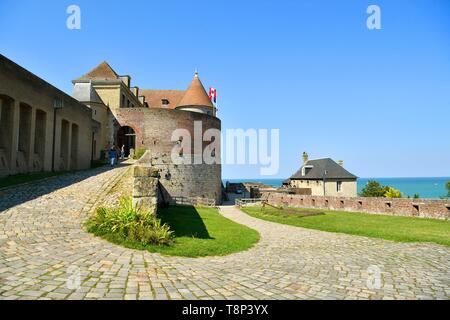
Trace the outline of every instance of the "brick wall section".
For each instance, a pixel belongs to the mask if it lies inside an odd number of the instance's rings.
[[[270,204],[278,206],[289,206],[303,208],[315,208],[359,212],[405,216],[444,219],[450,219],[450,200],[413,199],[366,198],[360,197],[353,198],[312,196],[302,195],[289,195],[284,193],[272,192],[267,192],[262,194],[262,198],[266,199]]]
[[[172,164],[170,157],[171,151],[177,143],[171,140],[172,134],[175,129],[187,129],[191,135],[191,150],[185,154],[194,154],[194,122],[202,121],[202,133],[209,129],[221,129],[221,122],[218,118],[204,114],[186,111],[152,108],[124,108],[119,110],[116,116],[120,125],[132,127],[136,134],[136,148],[144,148],[149,151],[138,162],[144,165],[150,165],[158,170],[160,175],[159,181],[165,192],[166,201],[170,201],[170,197],[196,197],[214,199],[217,203],[221,203],[221,164],[186,164],[180,165]],[[202,150],[211,143],[205,141]]]
[[[215,117],[199,113],[186,111],[157,108],[121,108],[116,115],[120,126],[129,126],[133,128],[136,134],[136,148],[144,148],[150,151],[153,156],[169,155],[176,143],[175,141],[171,141],[172,133],[177,129],[185,129],[189,131],[191,135],[191,143],[192,151],[187,153],[193,153],[194,143],[194,122],[198,121],[202,121],[202,133],[212,128],[221,130],[221,120]],[[210,144],[210,142],[203,142],[203,148]]]

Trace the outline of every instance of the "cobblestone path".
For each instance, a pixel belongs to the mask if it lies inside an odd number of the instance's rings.
[[[180,258],[122,248],[90,235],[80,225],[94,204],[101,199],[126,171],[124,166],[111,170],[105,168],[52,178],[42,182],[0,191],[0,299],[450,299],[450,248],[431,244],[405,244],[354,236],[334,234],[271,223],[253,218],[232,207],[221,207],[221,213],[231,219],[260,231],[261,241],[250,250],[224,257],[193,258]]]

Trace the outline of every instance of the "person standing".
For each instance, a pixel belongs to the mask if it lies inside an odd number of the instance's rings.
[[[113,145],[108,152],[108,156],[110,161],[111,168],[112,167],[116,164],[115,163],[117,155],[117,152],[115,146]]]
[[[121,150],[121,160],[124,160],[125,154],[125,145],[122,145]]]

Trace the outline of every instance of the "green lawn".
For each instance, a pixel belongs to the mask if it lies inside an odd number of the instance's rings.
[[[220,215],[216,208],[193,207],[187,206],[172,206],[159,211],[158,215],[162,222],[168,224],[175,234],[174,244],[167,246],[145,245],[124,241],[113,236],[103,236],[106,240],[131,248],[145,250],[152,252],[158,252],[165,255],[191,257],[214,256],[221,256],[249,249],[252,246],[259,241],[259,232],[234,222]]]
[[[450,246],[450,221],[446,221],[431,219],[381,215],[335,211],[303,209],[298,208],[278,209],[270,207],[243,207],[241,210],[254,217],[274,222],[300,227],[331,232],[350,234],[384,239],[401,242],[432,242],[444,245]],[[319,215],[311,215],[311,213],[316,213]]]

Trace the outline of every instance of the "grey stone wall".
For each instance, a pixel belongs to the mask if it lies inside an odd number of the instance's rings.
[[[216,204],[221,203],[221,192],[222,188],[221,175],[221,164],[216,164],[210,165],[206,164],[188,165],[171,163],[170,157],[152,157],[151,152],[147,151],[142,158],[138,161],[137,165],[144,166],[149,166],[159,173],[159,182],[161,187],[163,200],[165,202],[174,203],[173,199],[177,197],[196,197],[215,200]]]
[[[157,164],[153,166],[159,169],[161,178],[159,179],[165,193],[166,201],[172,202],[172,198],[177,197],[197,197],[215,200],[218,205],[221,201],[221,170],[220,165],[206,165],[208,164],[189,165],[161,164]]]
[[[63,108],[56,111],[55,152],[55,170],[76,170],[90,168],[92,145],[92,111],[87,107],[55,87],[1,55],[0,56],[0,176],[37,171],[49,171],[52,167],[54,111],[55,100],[62,102]]]

